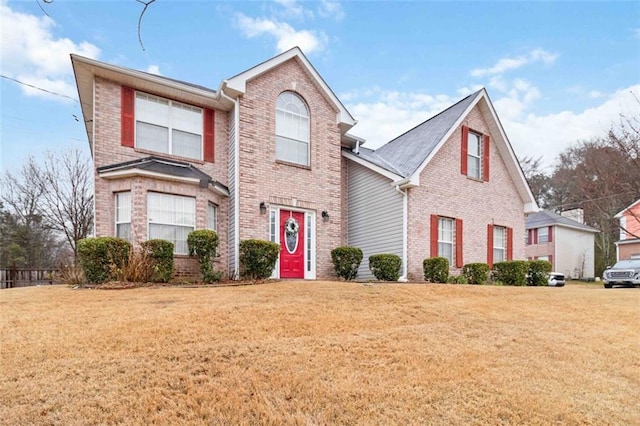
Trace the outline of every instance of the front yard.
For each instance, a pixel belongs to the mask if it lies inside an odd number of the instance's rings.
[[[220,288],[142,288],[127,290],[75,290],[62,286],[22,288],[0,291],[0,423],[9,424],[338,424],[640,424],[640,293],[635,289],[604,290],[601,285],[568,284],[565,288],[550,288],[407,284],[371,285],[331,282],[280,282],[253,286]]]

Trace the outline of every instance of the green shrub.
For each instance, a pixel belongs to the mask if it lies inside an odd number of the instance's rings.
[[[142,243],[142,247],[143,249],[153,261],[153,272],[151,278],[151,282],[169,282],[173,276],[174,262],[173,249],[174,251],[174,244],[170,241],[159,239],[152,239]]]
[[[467,278],[463,275],[452,275],[447,278],[447,283],[454,284],[468,284],[468,282]]]
[[[189,255],[198,259],[204,282],[209,283],[220,280],[222,273],[213,271],[213,261],[218,255],[217,250],[219,242],[218,237],[216,232],[212,230],[196,230],[189,233],[187,239],[187,243],[189,251]]]
[[[449,264],[447,258],[437,257],[429,258],[423,260],[423,265],[424,277],[426,281],[436,283],[446,283],[448,276],[449,268]]]
[[[501,282],[505,285],[522,286],[526,284],[526,277],[528,270],[528,261],[517,260],[515,261],[496,262],[493,267],[494,273],[494,279]]]
[[[352,280],[356,278],[359,267],[363,258],[363,254],[360,248],[348,246],[336,247],[331,251],[331,255],[335,273],[337,276],[346,280]]]
[[[369,256],[369,266],[376,279],[383,281],[397,281],[400,276],[400,271],[402,264],[401,258],[395,254],[377,254]]]
[[[487,282],[489,275],[490,269],[487,263],[470,263],[463,266],[462,274],[467,280],[469,284],[483,284]]]
[[[528,262],[529,266],[528,272],[527,283],[528,285],[537,286],[544,286],[548,285],[548,275],[551,271],[552,266],[550,262],[545,260],[534,260]]]
[[[79,260],[88,283],[103,283],[116,278],[115,274],[125,266],[131,249],[131,245],[126,239],[111,237],[99,237],[80,240],[77,244]]]
[[[270,277],[274,269],[280,250],[280,245],[276,243],[268,241],[254,239],[246,240],[240,242],[240,252],[241,276],[245,278],[256,279],[265,279]]]

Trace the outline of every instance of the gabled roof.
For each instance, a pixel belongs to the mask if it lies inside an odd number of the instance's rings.
[[[401,185],[418,186],[420,181],[419,176],[422,171],[450,137],[456,131],[473,108],[477,106],[488,124],[492,139],[502,159],[525,206],[525,213],[535,212],[539,209],[509,141],[485,89],[484,88],[458,101],[453,105],[374,151],[362,149],[351,151],[343,150],[343,155],[351,160],[374,166],[370,168],[380,173],[380,169],[384,169],[383,176],[392,173],[400,176]]]
[[[241,94],[245,93],[247,82],[292,59],[296,60],[317,84],[327,101],[332,104],[337,112],[337,123],[341,125],[341,129],[344,133],[358,122],[356,121],[331,89],[317,71],[308,60],[299,47],[295,47],[278,55],[247,70],[228,79],[223,82],[222,87],[225,92],[235,97]]]
[[[621,218],[625,212],[633,209],[636,205],[640,204],[640,199],[638,199],[627,207],[622,210],[615,215],[614,218]]]
[[[470,95],[424,122],[384,145],[375,151],[376,154],[398,170],[405,177],[411,177],[430,155],[465,112],[476,97],[480,94],[482,90]]]
[[[594,233],[600,232],[594,228],[548,210],[542,210],[533,214],[527,215],[525,229],[532,229],[549,226],[561,226]]]
[[[97,168],[97,172],[101,177],[109,179],[115,179],[136,176],[161,177],[171,180],[177,180],[200,185],[201,188],[206,188],[210,185],[217,191],[228,196],[228,188],[224,185],[214,180],[207,174],[189,163],[152,156],[109,165]]]

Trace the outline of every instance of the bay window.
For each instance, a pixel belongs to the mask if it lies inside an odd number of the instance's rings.
[[[187,239],[188,234],[195,230],[195,198],[161,193],[149,192],[147,201],[148,233],[148,239],[162,239],[170,241],[174,244],[174,254],[188,254]]]
[[[115,196],[115,233],[116,237],[122,238],[127,240],[131,240],[131,191],[116,193]]]

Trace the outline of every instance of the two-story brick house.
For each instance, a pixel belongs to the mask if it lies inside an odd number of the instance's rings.
[[[616,250],[617,260],[624,260],[634,258],[640,258],[640,198],[618,213],[614,217],[618,219],[620,228],[619,241],[615,242]]]
[[[357,122],[297,47],[222,82],[216,90],[72,55],[72,61],[95,168],[95,232],[97,236],[119,235],[136,242],[159,237],[175,243],[176,275],[192,275],[196,264],[186,256],[186,237],[193,229],[214,228],[220,236],[220,269],[235,278],[239,269],[239,241],[254,238],[276,241],[282,246],[274,278],[329,278],[332,273],[330,250],[343,244],[361,244],[366,257],[377,252],[397,252],[403,259],[403,278],[420,279],[422,258],[450,252],[453,269],[464,262],[523,258],[522,238],[512,238],[524,232],[524,214],[536,205],[485,90],[480,91],[374,152],[360,147],[364,141],[347,133]],[[377,235],[373,244],[365,235]]]

